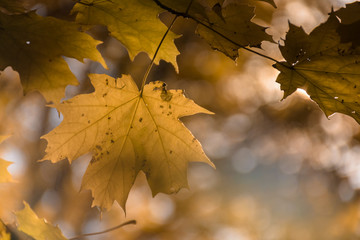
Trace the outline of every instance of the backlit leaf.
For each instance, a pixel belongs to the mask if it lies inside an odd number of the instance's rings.
[[[131,60],[140,52],[146,52],[150,57],[154,56],[156,50],[162,38],[167,30],[167,28],[160,20],[158,16],[163,10],[156,5],[152,0],[114,0],[110,1],[98,0],[82,0],[75,5],[72,12],[77,14],[76,21],[84,25],[106,25],[111,35],[120,41],[128,50]],[[179,53],[174,43],[174,39],[178,36],[173,33],[169,32],[161,46],[161,50],[158,54],[155,63],[158,64],[160,59],[162,59],[173,64],[177,70],[176,57]]]
[[[208,21],[203,22],[206,26],[199,24],[197,31],[201,37],[203,37],[213,48],[222,52],[226,55],[235,60],[238,56],[238,50],[241,46],[244,47],[250,46],[251,47],[260,47],[262,41],[272,41],[272,37],[265,32],[266,28],[258,25],[252,22],[251,21],[254,16],[254,7],[245,4],[235,3],[236,2],[223,5],[215,5],[207,11]]]
[[[343,113],[353,117],[356,121],[360,123],[360,91],[359,87],[360,67],[360,58],[359,51],[351,47],[351,44],[344,44],[340,42],[340,37],[336,31],[340,23],[336,16],[332,13],[327,21],[316,28],[308,36],[302,29],[291,24],[285,40],[285,45],[280,47],[282,54],[287,61],[276,64],[275,67],[281,71],[276,81],[281,84],[281,88],[284,92],[284,98],[293,93],[297,88],[301,88],[307,91],[311,98],[317,103],[327,116],[337,112]]]
[[[101,42],[93,39],[88,35],[78,31],[78,25],[73,23],[49,17],[42,17],[33,12],[15,15],[7,15],[0,12],[0,30],[1,34],[0,45],[0,70],[10,66],[20,74],[20,78],[25,92],[36,90],[40,91],[48,101],[59,102],[64,96],[65,87],[70,84],[76,85],[77,81],[62,56],[74,58],[80,61],[86,58],[101,62],[105,67],[105,63],[95,46]]]
[[[352,43],[352,47],[356,48],[360,46],[360,31],[357,29],[360,29],[360,2],[354,2],[356,3],[348,4],[347,3],[346,8],[342,8],[335,12],[335,13],[341,20],[341,24],[338,26],[337,31],[339,34],[341,38],[341,42],[345,43],[350,42]]]
[[[106,75],[91,75],[90,78],[95,89],[94,93],[77,96],[61,104],[54,105],[64,116],[63,122],[56,128],[44,137],[48,142],[47,153],[43,160],[50,160],[56,162],[66,158],[71,162],[80,156],[88,152],[93,152],[93,158],[88,167],[82,181],[82,188],[91,189],[94,197],[93,204],[105,209],[110,208],[115,200],[125,209],[126,199],[138,173],[141,169],[146,174],[148,182],[154,195],[160,192],[169,193],[174,193],[187,186],[187,164],[192,161],[203,162],[213,165],[203,151],[200,144],[179,120],[180,117],[192,115],[198,113],[211,113],[185,97],[181,90],[166,90],[164,82],[152,82],[146,85],[141,95],[135,83],[129,76],[125,76],[120,79],[114,79]]]
[[[47,223],[45,219],[39,219],[37,216],[26,202],[24,202],[24,209],[16,212],[15,211],[15,215],[18,223],[18,230],[23,232],[32,237],[36,240],[66,240],[66,239],[61,232],[59,228]]]

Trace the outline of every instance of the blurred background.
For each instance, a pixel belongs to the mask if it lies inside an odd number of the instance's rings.
[[[71,165],[66,160],[53,164],[49,162],[37,162],[44,154],[46,141],[39,138],[58,125],[62,119],[55,109],[48,108],[42,96],[35,92],[23,96],[17,73],[8,67],[0,76],[0,133],[13,135],[0,145],[0,157],[14,163],[8,168],[16,182],[0,185],[0,218],[11,227],[14,221],[13,211],[23,208],[23,200],[27,201],[38,215],[59,226],[66,237],[104,230],[134,218],[138,225],[130,225],[109,233],[82,239],[191,240],[277,240],[360,239],[360,200],[358,192],[360,185],[360,127],[351,117],[337,114],[328,119],[303,91],[299,91],[281,102],[282,94],[279,85],[275,82],[278,71],[271,67],[273,62],[242,50],[236,63],[210,48],[203,40],[194,34],[196,26],[192,21],[179,18],[172,29],[183,36],[175,41],[181,54],[177,58],[179,69],[178,75],[171,65],[163,61],[151,71],[150,80],[161,80],[167,83],[169,89],[178,88],[184,89],[187,96],[203,107],[213,111],[215,115],[197,115],[181,119],[201,142],[206,153],[216,166],[216,170],[205,164],[191,163],[188,172],[190,190],[184,189],[174,195],[159,194],[153,198],[143,174],[139,175],[128,199],[126,216],[116,202],[109,212],[100,213],[98,209],[91,207],[91,195],[89,191],[79,192],[82,177],[90,160],[90,155],[82,156]],[[289,22],[302,26],[308,33],[320,23],[326,20],[331,8],[337,9],[352,1],[328,0],[276,0],[277,10],[263,2],[256,2],[256,23],[270,27],[266,30],[278,42],[285,38]],[[98,26],[90,31],[90,35],[105,42],[98,47],[111,70],[105,70],[97,63],[86,60],[84,64],[72,59],[66,59],[71,69],[80,82],[79,86],[67,86],[66,97],[94,91],[87,77],[87,73],[105,73],[119,78],[123,74],[130,74],[139,83],[150,61],[146,54],[141,53],[131,62],[124,46],[108,35],[106,28]],[[67,0],[28,0],[28,8],[37,10],[37,14],[71,20],[75,17],[68,15],[75,1]],[[265,42],[259,51],[281,61],[281,55],[276,44]],[[173,16],[165,12],[160,18],[167,24]]]

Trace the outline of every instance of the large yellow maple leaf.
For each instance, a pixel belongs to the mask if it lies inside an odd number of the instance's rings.
[[[115,79],[105,75],[95,75],[89,75],[96,92],[77,96],[61,104],[54,105],[64,116],[64,120],[60,125],[43,137],[49,142],[43,160],[50,160],[56,162],[66,158],[71,162],[85,153],[92,152],[93,158],[88,167],[82,181],[82,188],[91,189],[94,199],[93,204],[105,209],[110,208],[115,200],[125,209],[126,199],[139,171],[144,171],[154,196],[157,192],[174,193],[187,186],[187,166],[190,161],[204,162],[214,166],[204,153],[200,144],[179,120],[180,117],[201,113],[211,113],[185,97],[182,90],[166,90],[165,83],[157,81],[145,85],[143,92],[139,91],[134,81],[128,76],[124,76],[120,79]]]

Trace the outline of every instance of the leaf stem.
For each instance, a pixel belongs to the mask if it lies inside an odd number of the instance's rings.
[[[230,42],[238,47],[250,52],[251,52],[262,57],[270,60],[274,62],[282,65],[283,64],[279,61],[271,57],[258,52],[247,47],[242,45],[235,42],[231,39],[227,37],[221,33],[214,29],[210,26],[206,24],[194,17],[189,14],[188,15],[189,6],[185,13],[179,12],[165,5],[158,0],[153,0],[158,6],[164,9],[177,16],[181,16],[185,18],[188,18],[193,20],[197,23],[205,27],[222,37],[226,40]],[[192,2],[193,1],[191,1],[190,6]]]
[[[174,23],[178,16],[175,16],[169,26],[167,30],[163,36],[159,44],[158,45],[153,57],[145,73],[143,78],[142,83],[140,90],[140,97],[142,96],[143,90],[148,77],[153,65],[160,48],[168,33],[172,27]]]
[[[136,224],[136,220],[132,220],[128,221],[116,226],[103,231],[99,232],[84,234],[71,238],[67,239],[70,240],[74,240],[79,239],[83,237],[97,235],[109,232],[117,229],[122,227],[126,225],[132,224]]]

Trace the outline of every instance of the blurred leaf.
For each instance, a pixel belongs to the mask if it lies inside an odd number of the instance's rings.
[[[336,31],[340,23],[334,14],[331,14],[327,21],[316,28],[308,36],[302,29],[291,24],[285,40],[285,45],[280,47],[282,54],[287,62],[276,63],[275,67],[281,71],[276,81],[281,84],[281,88],[284,92],[284,98],[293,93],[297,88],[301,88],[307,91],[311,98],[317,103],[327,116],[337,112],[343,113],[353,117],[356,121],[360,123],[360,91],[359,87],[360,63],[360,57],[359,52],[352,48],[350,44],[341,44],[339,35]]]
[[[128,50],[131,60],[140,52],[146,52],[150,57],[154,56],[156,50],[162,38],[167,30],[167,27],[159,20],[158,15],[163,11],[152,0],[130,0],[126,1],[116,0],[109,1],[97,0],[82,0],[75,5],[72,12],[77,14],[76,21],[84,25],[95,25],[99,24],[107,26],[110,34],[121,42]],[[169,32],[166,37],[157,56],[155,63],[158,64],[161,59],[171,63],[177,68],[176,57],[179,53],[174,43],[174,39],[178,37],[175,33]]]
[[[354,2],[356,3],[348,4],[347,3],[346,8],[342,8],[335,12],[336,15],[341,18],[341,23],[338,28],[337,31],[341,37],[341,41],[342,43],[346,43],[350,42],[352,43],[352,47],[356,48],[360,46],[360,31],[357,30],[360,29],[360,2]]]
[[[265,28],[250,21],[254,16],[254,7],[244,4],[236,3],[232,3],[224,6],[216,5],[210,10],[207,13],[208,21],[203,23],[205,25],[199,24],[197,32],[209,43],[211,47],[220,51],[234,60],[238,57],[238,48],[247,46],[254,47],[260,47],[262,41],[268,41],[273,42],[272,37],[265,32]]]
[[[118,201],[124,210],[127,197],[136,177],[140,170],[144,171],[154,196],[159,192],[174,193],[187,186],[187,163],[193,161],[204,162],[213,165],[203,151],[200,144],[178,119],[181,117],[201,113],[212,113],[184,97],[182,90],[166,90],[164,82],[153,82],[146,85],[141,95],[134,81],[128,76],[118,79],[114,79],[106,75],[90,75],[91,81],[95,88],[95,93],[77,96],[61,104],[54,105],[64,116],[63,122],[56,128],[44,137],[48,142],[47,153],[43,160],[50,160],[55,163],[67,157],[70,162],[88,152],[93,152],[93,158],[83,178],[82,188],[93,190],[94,202],[93,204],[105,209],[111,208],[114,200]]]
[[[9,13],[16,14],[20,13],[24,13],[26,10],[24,7],[22,2],[18,0],[0,0],[0,10]]]
[[[0,43],[0,68],[3,69],[8,66],[19,72],[22,84],[25,92],[36,90],[40,91],[48,101],[59,102],[64,96],[65,87],[70,84],[76,85],[77,81],[62,56],[74,58],[82,62],[83,58],[87,58],[101,62],[105,67],[105,63],[95,46],[101,42],[93,39],[88,35],[78,31],[78,25],[73,23],[49,17],[42,17],[33,12],[16,15],[7,15],[0,12],[0,20],[2,36]]]
[[[18,230],[22,231],[32,237],[36,240],[67,240],[63,235],[58,227],[55,227],[48,223],[47,223],[45,219],[39,219],[26,202],[23,202],[25,206],[23,210],[15,212],[15,214],[18,224]]]
[[[11,240],[11,236],[9,232],[8,232],[6,227],[4,223],[0,220],[0,240]]]
[[[266,2],[270,4],[275,8],[277,8],[275,2],[272,0],[257,0],[260,1]]]
[[[7,167],[13,163],[4,160],[0,158],[0,183],[11,182],[12,180],[12,178],[10,174],[7,170]],[[0,134],[0,144],[7,138],[9,137],[7,136],[1,136]]]
[[[0,158],[0,183],[11,182],[12,180],[10,173],[7,171],[7,167],[13,163],[4,160]]]

